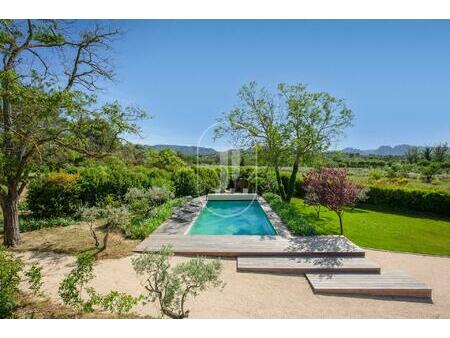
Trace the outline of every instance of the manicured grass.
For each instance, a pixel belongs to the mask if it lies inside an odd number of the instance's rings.
[[[344,214],[344,233],[350,240],[363,247],[408,252],[450,256],[450,220],[420,213],[400,213],[392,211],[355,208],[354,210],[347,210]],[[322,208],[320,219],[316,218],[315,210],[311,207],[305,205],[301,199],[294,198],[291,202],[300,215],[315,226],[316,233],[320,235],[329,234],[339,234],[339,225],[337,215],[333,212]]]

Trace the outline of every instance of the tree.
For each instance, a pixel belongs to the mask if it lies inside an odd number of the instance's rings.
[[[408,163],[413,164],[419,162],[420,158],[420,152],[418,148],[416,147],[412,147],[408,149],[405,155],[408,162]]]
[[[443,162],[446,160],[448,152],[448,146],[447,142],[446,142],[436,145],[433,149],[432,156],[434,161],[442,163]]]
[[[353,207],[359,198],[363,196],[361,193],[362,189],[352,182],[348,177],[346,169],[330,168],[320,168],[322,169],[314,170],[306,175],[307,180],[306,181],[308,192],[314,194],[318,203],[336,212],[339,219],[340,230],[340,234],[344,235],[343,224],[343,215],[345,207]]]
[[[432,156],[433,148],[428,146],[424,147],[422,154],[424,159],[427,161],[431,161],[432,160]]]
[[[110,60],[107,55],[112,43],[119,35],[119,31],[96,24],[83,30],[73,22],[50,20],[0,20],[0,51],[2,62],[0,73],[0,98],[1,102],[0,141],[0,202],[4,217],[4,245],[13,246],[20,242],[20,235],[17,205],[32,173],[38,171],[40,166],[52,161],[57,155],[67,152],[73,152],[87,156],[102,156],[120,143],[120,136],[124,133],[134,133],[138,131],[135,121],[146,116],[143,111],[135,107],[122,107],[118,102],[108,103],[101,105],[94,94],[101,81],[113,79],[114,75]]]
[[[166,170],[171,172],[181,168],[186,167],[186,162],[184,162],[182,158],[178,155],[176,151],[171,149],[163,149],[159,151],[151,150],[147,151],[146,158],[144,164],[150,168],[157,168]]]
[[[263,155],[269,164],[274,168],[280,195],[284,201],[290,202],[295,190],[295,183],[300,163],[309,161],[327,149],[335,138],[340,135],[345,128],[351,125],[353,114],[346,106],[342,99],[338,99],[325,92],[309,92],[303,84],[293,85],[279,84],[277,100],[264,89],[258,90],[256,83],[252,82],[250,84],[242,87],[238,94],[239,102],[236,107],[219,119],[219,126],[215,131],[215,136],[220,137],[228,134],[242,146],[252,147],[261,149],[258,153]],[[282,163],[289,164],[292,168],[288,183],[287,190],[285,190],[280,175],[280,167]]]
[[[162,314],[175,319],[180,319],[188,317],[190,311],[186,309],[186,301],[189,296],[196,297],[200,291],[204,291],[209,287],[214,287],[225,286],[220,279],[221,263],[217,260],[208,263],[205,259],[198,257],[177,265],[172,270],[168,258],[174,254],[169,246],[163,246],[160,251],[145,253],[132,260],[133,267],[137,274],[144,277],[144,287],[148,292],[147,299],[152,302],[158,301],[160,308]]]
[[[277,109],[273,96],[268,93],[264,88],[258,89],[256,82],[251,82],[240,89],[238,93],[238,105],[218,119],[218,125],[214,131],[214,135],[215,139],[226,135],[231,137],[233,142],[239,147],[243,149],[253,149],[257,152],[258,156],[265,160],[274,168],[280,196],[285,200],[286,196],[280,173],[280,165],[285,161],[287,153],[287,136],[282,114]]]
[[[296,177],[301,159],[306,160],[314,157],[328,149],[332,141],[338,137],[343,131],[347,127],[351,126],[353,115],[352,111],[346,107],[345,102],[341,99],[336,98],[325,92],[308,92],[305,85],[300,84],[291,86],[280,84],[278,87],[285,104],[287,111],[287,124],[290,137],[290,142],[289,147],[291,155],[294,159],[293,163],[287,191],[286,201],[289,202],[294,194]]]
[[[428,165],[423,167],[422,166],[421,172],[423,180],[427,183],[431,183],[433,180],[434,176],[440,172],[441,168],[439,164],[434,162],[433,162]]]

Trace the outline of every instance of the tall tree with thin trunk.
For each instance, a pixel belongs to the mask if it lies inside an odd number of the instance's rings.
[[[306,86],[301,84],[293,85],[280,84],[278,88],[287,112],[287,129],[289,133],[289,146],[292,162],[292,168],[286,194],[286,201],[289,203],[295,192],[295,183],[299,167],[301,162],[315,157],[328,149],[332,141],[342,134],[343,130],[351,125],[353,114],[342,99],[339,99],[325,92],[312,92],[308,91]]]
[[[281,178],[280,167],[282,163],[286,161],[286,157],[288,153],[285,131],[285,126],[282,115],[278,109],[273,96],[268,93],[264,88],[258,89],[257,85],[254,81],[241,88],[238,94],[238,103],[235,108],[230,111],[219,118],[217,126],[214,131],[215,133],[215,138],[226,136],[230,136],[237,146],[246,149],[252,149],[256,150],[259,157],[267,161],[274,168],[280,196],[284,199],[286,198],[284,187]]]
[[[257,154],[262,154],[275,171],[280,195],[284,201],[289,203],[295,192],[295,183],[300,165],[306,162],[329,148],[332,141],[343,132],[345,128],[351,125],[353,114],[342,99],[338,99],[325,92],[309,92],[303,84],[293,85],[279,84],[277,95],[271,95],[263,88],[258,90],[257,83],[253,82],[242,87],[238,95],[239,101],[236,107],[219,119],[219,125],[216,129],[216,137],[230,136],[239,141],[241,145],[250,145],[261,150]],[[292,169],[286,190],[281,179],[280,170],[281,165],[290,165]]]
[[[20,234],[18,214],[18,201],[28,182],[31,174],[39,170],[40,166],[63,152],[74,151],[87,156],[101,156],[117,146],[123,133],[138,131],[135,120],[146,116],[143,111],[134,107],[123,108],[116,102],[101,105],[95,95],[102,81],[113,79],[114,74],[108,54],[112,43],[119,35],[118,30],[95,24],[90,27],[75,21],[37,20],[0,20],[0,55],[1,59],[0,80],[0,203],[2,208],[4,221],[4,245],[13,246],[20,242]]]

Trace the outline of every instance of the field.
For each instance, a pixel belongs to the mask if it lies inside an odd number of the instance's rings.
[[[399,213],[392,211],[356,208],[352,210],[347,210],[344,214],[344,234],[351,240],[363,247],[396,251],[450,256],[450,220],[427,214],[409,212],[405,213]],[[338,218],[334,212],[322,208],[320,219],[316,218],[315,210],[311,207],[305,205],[301,199],[296,198],[291,202],[302,216],[315,226],[318,234],[339,234]]]

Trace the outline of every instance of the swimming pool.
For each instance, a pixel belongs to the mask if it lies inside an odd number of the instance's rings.
[[[213,201],[208,201],[191,227],[188,231],[188,235],[275,235],[277,234],[264,211],[261,207],[258,201],[221,201],[215,200]]]

